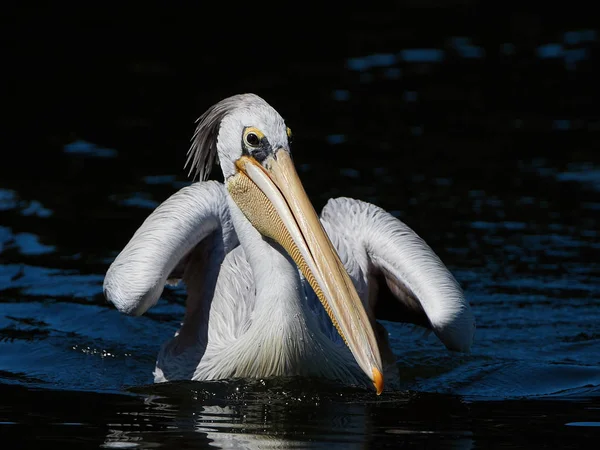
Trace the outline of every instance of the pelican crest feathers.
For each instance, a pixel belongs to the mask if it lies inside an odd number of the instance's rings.
[[[199,181],[205,181],[210,174],[214,165],[219,163],[217,151],[217,143],[220,125],[223,118],[237,109],[250,108],[259,104],[266,104],[265,100],[254,94],[245,93],[232,96],[222,100],[212,106],[196,120],[198,124],[194,134],[191,140],[192,144],[188,151],[185,167],[190,166],[188,175],[194,178],[198,177]]]

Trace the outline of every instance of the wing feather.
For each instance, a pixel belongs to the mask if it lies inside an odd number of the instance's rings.
[[[230,219],[223,185],[215,181],[207,181],[193,184],[178,191],[156,208],[146,219],[110,266],[105,277],[103,287],[105,297],[122,312],[133,315],[141,315],[157,302],[164,288],[165,283],[184,276],[185,269],[193,261],[197,264],[202,255],[208,254],[207,248],[218,247],[221,261],[212,261],[213,264],[220,264],[225,254],[238,244],[237,237]],[[214,258],[215,252],[210,253]]]
[[[356,285],[372,315],[378,318],[413,323],[430,328],[450,350],[468,351],[472,343],[475,326],[473,314],[461,288],[455,278],[430,247],[408,226],[384,210],[372,204],[348,198],[330,199],[322,212],[321,219],[340,256]]]

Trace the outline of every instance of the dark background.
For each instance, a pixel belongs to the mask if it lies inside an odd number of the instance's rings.
[[[597,33],[590,39],[569,39],[565,33],[575,30],[595,30],[597,18],[577,2],[553,6],[504,2],[501,6],[468,0],[444,2],[430,0],[389,3],[368,7],[311,8],[303,4],[279,5],[178,5],[38,7],[6,9],[3,17],[5,90],[3,135],[8,138],[3,147],[4,163],[0,165],[0,176],[6,187],[15,186],[22,197],[39,198],[41,180],[58,219],[84,221],[94,215],[100,229],[114,212],[114,205],[102,205],[109,192],[127,191],[126,180],[149,174],[173,173],[185,181],[183,167],[195,119],[210,105],[227,96],[243,92],[256,92],[277,108],[294,131],[297,164],[313,160],[313,168],[356,168],[375,159],[384,167],[394,167],[396,198],[381,205],[396,210],[408,202],[413,185],[409,175],[424,168],[444,173],[444,166],[457,165],[463,182],[485,169],[497,185],[507,189],[511,181],[503,178],[501,167],[543,155],[566,167],[570,162],[596,161],[600,134],[599,91],[597,87],[599,42]],[[395,53],[408,48],[431,48],[445,51],[443,61],[431,63],[381,62],[359,70],[349,60]],[[67,143],[80,140],[119,150],[119,161],[74,160],[62,150]],[[335,174],[320,172],[306,188],[319,209],[329,195],[337,195]],[[483,57],[464,57],[454,37],[466,36]],[[539,58],[539,46],[562,45],[562,53],[556,57]],[[571,203],[575,194],[563,185],[555,197]],[[343,145],[330,145],[326,136],[345,134]],[[347,101],[335,100],[339,89],[350,94]],[[119,243],[133,230],[126,228]],[[79,204],[79,210],[69,210],[68,205]],[[79,211],[84,203],[93,211]],[[407,91],[417,101],[406,101]]]
[[[366,6],[289,3],[158,4],[29,6],[4,3],[0,12],[2,120],[0,124],[0,423],[16,444],[41,438],[77,448],[136,439],[175,448],[209,444],[205,434],[196,430],[222,418],[227,443],[227,427],[244,423],[253,430],[329,443],[418,448],[508,447],[575,448],[597,430],[599,313],[600,133],[600,22],[592,4],[410,0]],[[409,224],[433,247],[462,285],[477,317],[478,331],[471,356],[450,355],[436,343],[397,330],[395,347],[409,393],[394,393],[380,402],[360,395],[347,405],[310,386],[300,385],[309,395],[293,402],[287,388],[227,384],[174,387],[163,404],[129,394],[128,387],[149,384],[159,344],[171,336],[182,318],[184,293],[167,289],[158,305],[141,318],[123,317],[103,300],[101,285],[107,267],[153,207],[190,181],[183,168],[195,119],[216,101],[244,91],[259,94],[280,112],[294,132],[293,159],[318,211],[329,197],[345,195],[377,203]],[[399,57],[406,49],[431,49],[444,57],[436,61],[406,61]],[[229,416],[202,416],[204,405],[233,408]],[[92,153],[68,153],[68,147],[86,141]]]
[[[344,7],[331,12],[294,5],[280,8],[257,5],[210,10],[207,4],[145,6],[136,8],[84,6],[71,8],[33,7],[5,14],[3,30],[6,48],[3,54],[10,122],[5,124],[13,136],[13,155],[28,161],[29,173],[56,162],[55,155],[66,141],[80,138],[116,148],[142,163],[179,167],[183,161],[195,118],[211,104],[233,93],[254,92],[269,100],[289,120],[301,142],[316,144],[337,130],[352,130],[346,151],[358,153],[382,148],[414,154],[425,147],[441,153],[468,152],[475,160],[499,153],[512,158],[511,144],[553,129],[553,119],[578,120],[567,140],[596,145],[599,123],[597,78],[598,39],[581,43],[565,43],[564,32],[597,27],[596,17],[575,3],[553,7],[503,3],[500,8],[469,0],[444,2],[430,1],[401,1],[367,9]],[[403,71],[399,79],[386,79],[383,68],[372,69],[372,82],[361,83],[360,72],[344,69],[348,58],[390,53],[413,47],[446,50],[444,64],[394,64]],[[566,50],[585,47],[586,54],[579,62],[575,54],[541,60],[535,56],[538,47],[550,43],[562,44]],[[466,36],[485,53],[483,58],[462,58],[449,37]],[[414,139],[408,131],[416,123],[425,123],[429,143]],[[470,136],[474,148],[458,149],[450,145],[457,134]],[[352,101],[341,104],[331,97],[334,89],[351,90]],[[399,101],[406,90],[417,91],[420,101],[408,106]],[[574,145],[562,146],[562,152],[572,155]],[[512,55],[501,51],[506,43],[513,46]],[[576,69],[565,69],[571,59],[576,61]],[[524,121],[519,130],[514,127],[515,118]],[[304,153],[314,147],[303,145]]]

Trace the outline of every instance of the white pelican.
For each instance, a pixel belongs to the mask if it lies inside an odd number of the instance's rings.
[[[394,303],[395,315],[389,319],[429,327],[449,350],[469,351],[475,328],[473,315],[458,283],[430,247],[403,223],[375,205],[347,198],[331,199],[322,211],[320,222],[293,167],[290,148],[291,131],[276,110],[255,94],[243,94],[224,99],[200,116],[187,161],[204,181],[218,158],[225,182],[201,181],[179,190],[153,211],[109,267],[104,282],[104,295],[122,312],[140,316],[158,301],[166,282],[181,278],[187,287],[186,313],[179,332],[160,349],[154,374],[156,382],[179,379],[206,380],[284,376],[312,376],[355,385],[374,385],[378,394],[382,391],[384,373],[396,368],[385,331],[374,311],[378,302]]]

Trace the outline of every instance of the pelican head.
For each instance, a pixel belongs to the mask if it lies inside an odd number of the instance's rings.
[[[206,179],[218,155],[226,186],[230,196],[251,224],[264,236],[278,243],[289,255],[312,287],[334,325],[352,353],[357,363],[373,383],[378,394],[383,390],[382,363],[374,331],[364,307],[340,259],[305,192],[292,162],[290,146],[291,132],[278,112],[261,98],[253,94],[243,94],[230,97],[214,105],[198,119],[198,124],[188,156],[187,164],[198,174],[201,180]]]

